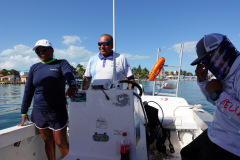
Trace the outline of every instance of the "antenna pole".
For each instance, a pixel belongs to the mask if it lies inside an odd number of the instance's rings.
[[[153,97],[155,94],[156,81],[157,75],[154,80],[153,89]],[[160,48],[158,48],[157,61],[159,60],[160,54],[160,50],[161,52]]]
[[[178,95],[179,84],[180,78],[180,74],[182,61],[182,57],[184,45],[184,43],[181,44],[180,55],[179,54],[180,58],[179,67],[178,78],[177,83],[176,94],[176,98]]]
[[[113,83],[116,88],[117,86],[116,87],[117,83],[117,79],[116,75],[117,77],[116,72],[116,54],[115,56],[116,50],[116,42],[115,27],[115,0],[113,0],[113,59],[114,63],[113,70]]]

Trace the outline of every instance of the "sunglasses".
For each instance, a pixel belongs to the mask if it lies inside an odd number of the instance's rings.
[[[103,46],[101,45],[105,46],[109,46],[110,44],[110,42],[101,42],[103,43],[99,42],[98,41],[98,46]]]
[[[51,48],[47,47],[41,47],[43,48],[38,48],[35,50],[36,54],[39,54],[41,52],[45,52],[49,50]]]
[[[216,50],[212,51],[200,62],[203,64],[207,66],[207,68],[210,64],[212,58]]]

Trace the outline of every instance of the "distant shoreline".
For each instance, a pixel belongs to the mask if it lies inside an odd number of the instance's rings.
[[[0,82],[0,84],[25,84],[27,82]]]

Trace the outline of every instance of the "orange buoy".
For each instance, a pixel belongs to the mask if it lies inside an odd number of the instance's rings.
[[[152,70],[149,75],[149,79],[150,81],[154,81],[155,78],[159,73],[163,67],[163,66],[165,62],[165,58],[163,57],[161,57],[156,63],[153,67]]]

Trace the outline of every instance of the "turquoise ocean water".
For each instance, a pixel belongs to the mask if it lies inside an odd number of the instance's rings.
[[[25,85],[21,84],[16,85],[10,84],[5,85],[1,84],[0,85],[0,130],[3,129],[14,126],[20,123],[21,121],[21,116],[20,111],[24,89]],[[190,105],[199,104],[203,106],[202,108],[212,114],[213,114],[215,108],[213,105],[206,101],[205,97],[202,94],[198,86],[196,81],[180,81],[179,85],[179,89],[178,96],[181,97],[185,98]],[[143,82],[138,82],[143,85],[145,91],[152,91],[153,82],[145,81],[141,81]],[[174,93],[177,90],[162,89],[162,92]],[[175,82],[167,82],[169,83],[176,84]],[[31,113],[31,106],[29,114],[30,113]],[[156,91],[160,90],[156,88]]]

